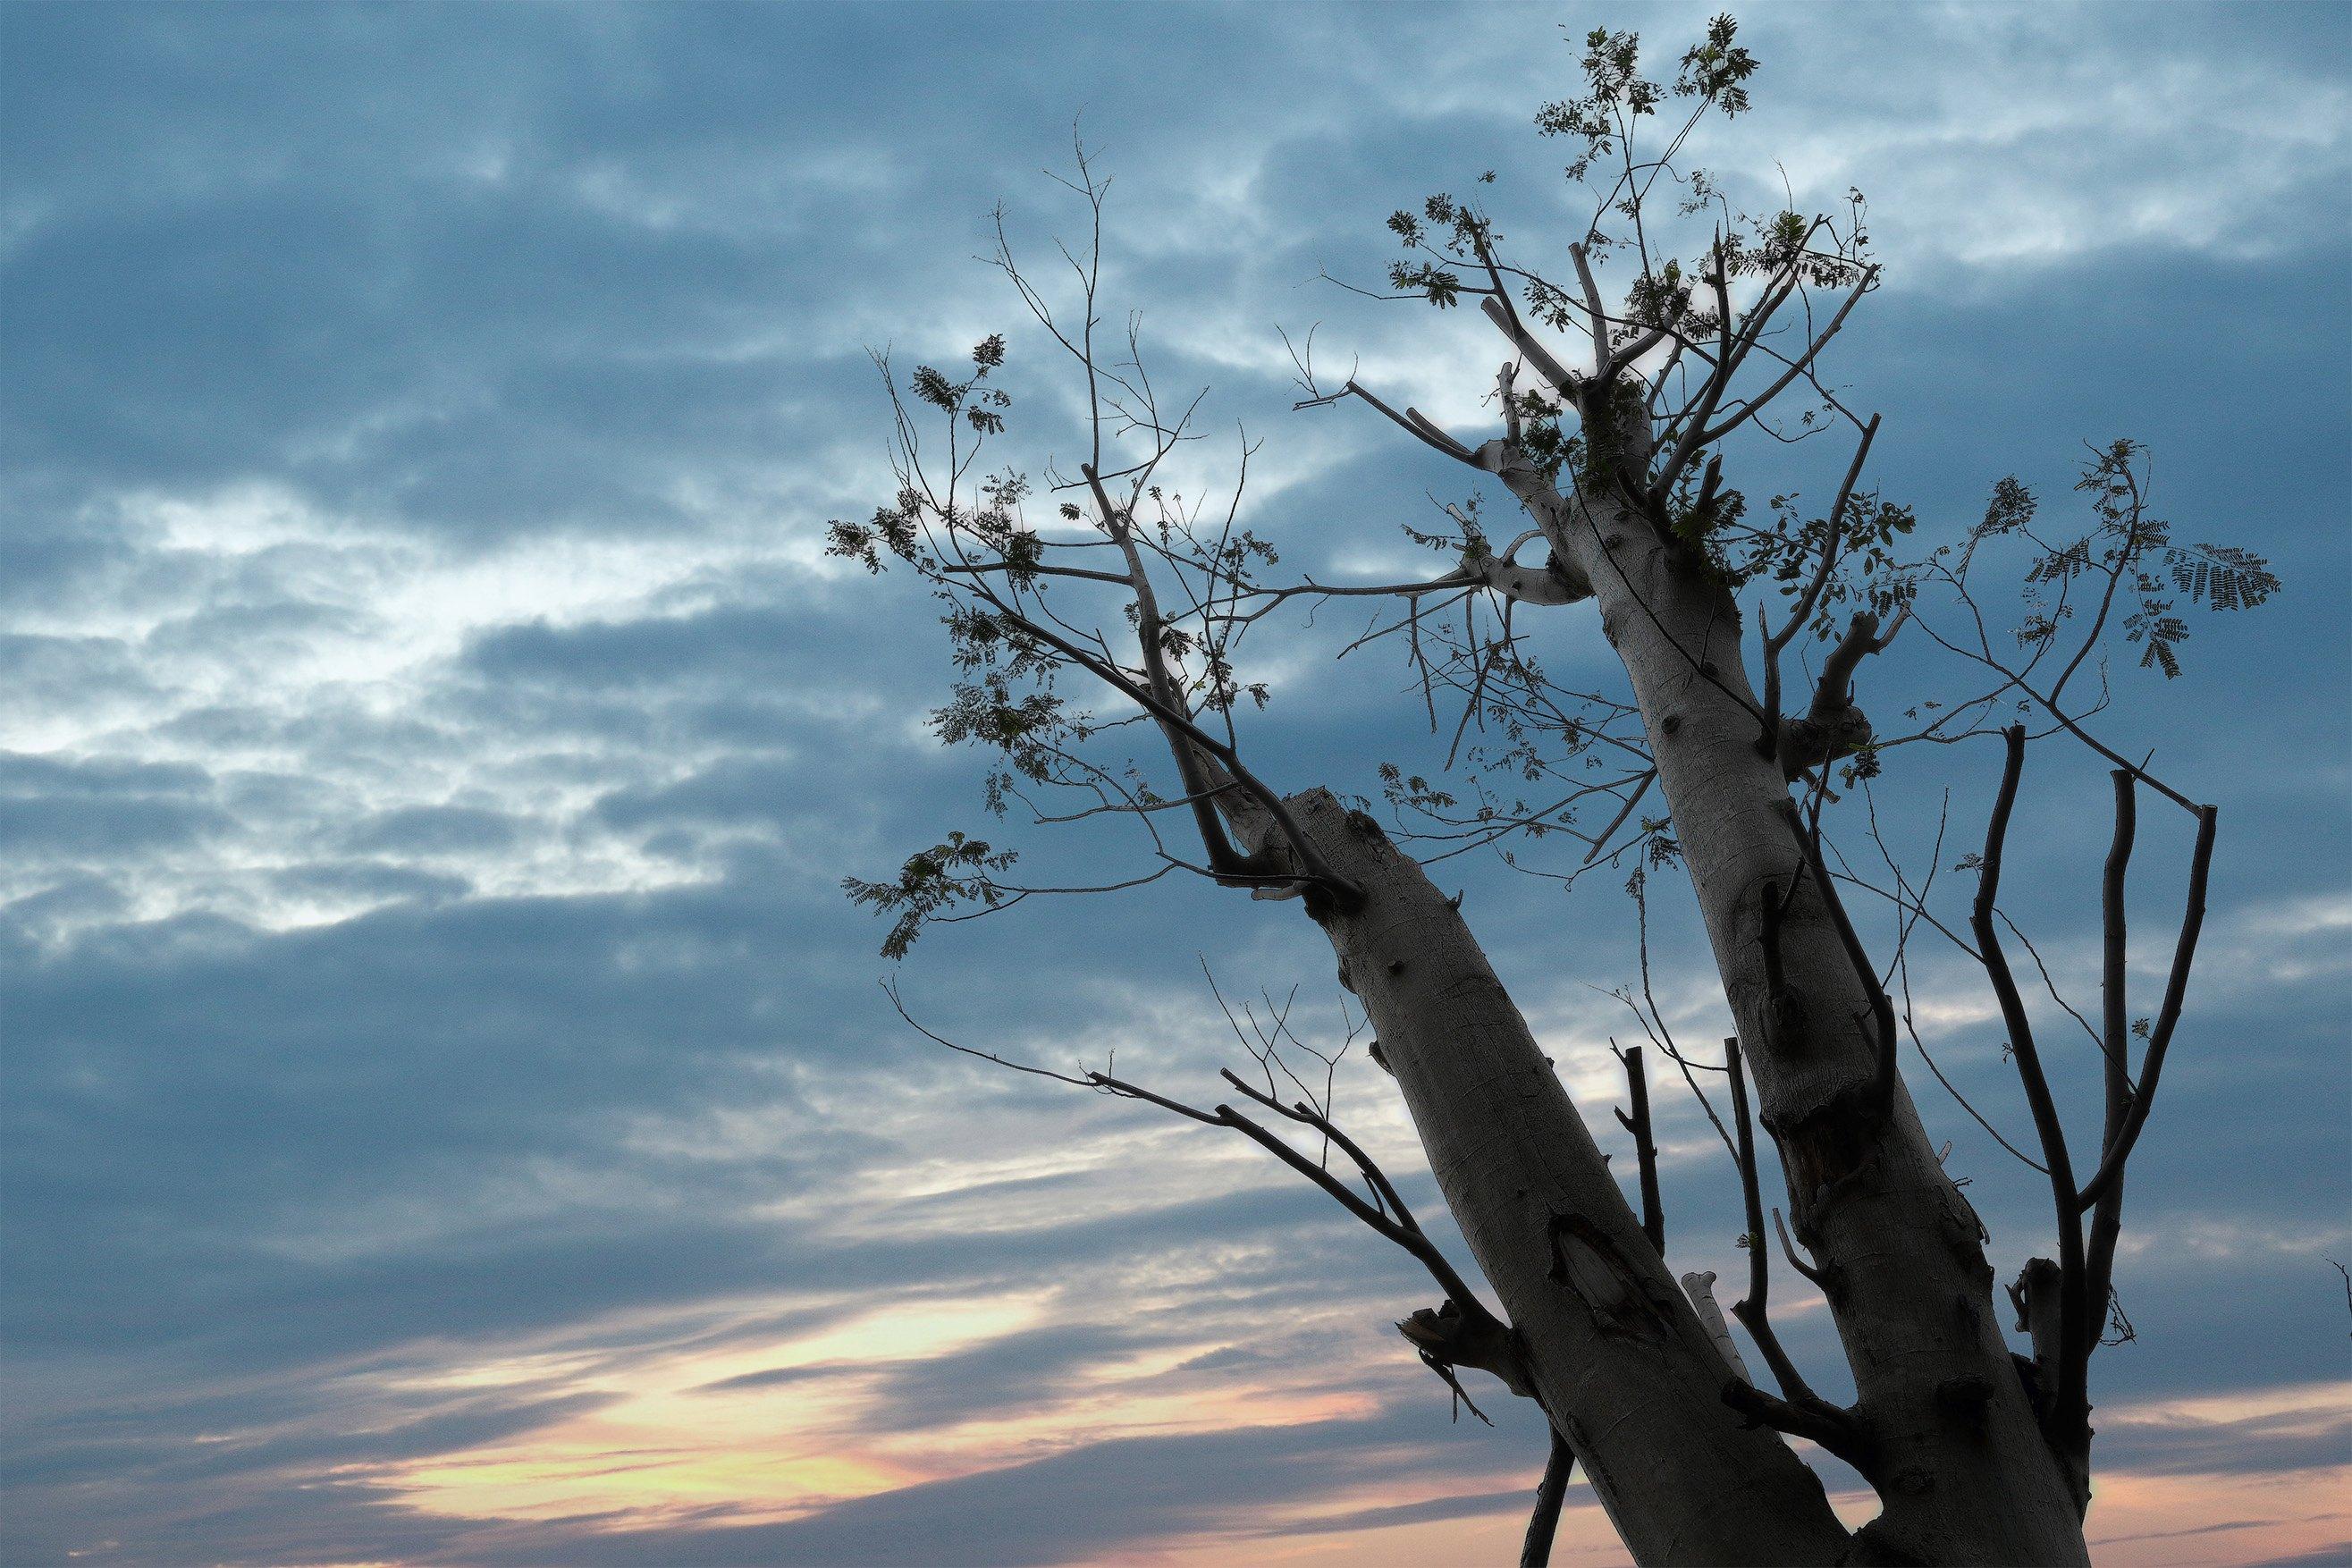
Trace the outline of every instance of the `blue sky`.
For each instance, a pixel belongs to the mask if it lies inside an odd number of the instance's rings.
[[[1275,1166],[1128,1105],[1051,1095],[926,1047],[879,995],[878,930],[836,888],[981,817],[977,763],[923,733],[947,670],[927,599],[822,556],[824,521],[868,511],[890,487],[872,348],[941,362],[1002,329],[1025,461],[1076,443],[1072,395],[982,252],[996,203],[1032,255],[1077,218],[1041,169],[1066,167],[1074,121],[1113,176],[1110,285],[1171,384],[1210,385],[1213,427],[1249,432],[1254,524],[1318,576],[1392,573],[1457,475],[1354,409],[1296,413],[1279,325],[1467,432],[1497,352],[1479,322],[1355,299],[1318,277],[1378,278],[1389,211],[1488,171],[1507,235],[1564,239],[1559,153],[1528,121],[1575,81],[1560,24],[1632,26],[1678,53],[1695,7],[16,5],[0,8],[0,1216],[11,1563],[1381,1563],[1513,1532],[1542,1447],[1523,1413],[1462,1426],[1389,1328],[1429,1286]],[[1888,279],[1840,342],[1836,376],[1887,418],[1873,465],[1930,531],[1962,528],[2011,471],[2062,507],[2084,439],[2141,438],[2178,530],[2269,554],[2288,584],[2259,615],[2200,624],[2179,683],[2120,666],[2109,729],[2224,815],[2206,959],[2140,1164],[2118,1284],[2141,1339],[2098,1357],[2107,1561],[2182,1563],[2351,1552],[2346,1302],[2327,1255],[2349,1260],[2347,552],[2347,13],[2334,5],[1777,6],[1748,15],[1759,106],[1703,155],[1749,190],[1867,191]],[[1045,903],[927,936],[898,973],[911,1005],[958,1037],[1059,1062],[1103,1056],[1203,1095],[1226,1051],[1200,970],[1335,1019],[1328,952],[1292,910],[1162,884],[1129,896]],[[1455,860],[1478,930],[1603,1137],[1632,947],[1621,901]],[[1250,737],[1269,778],[1370,793],[1377,761],[1433,762],[1391,666],[1328,658],[1354,623],[1329,614],[1269,639],[1278,700]],[[2028,791],[2029,923],[2061,974],[2090,975],[2104,783],[2058,767]],[[1736,1268],[1734,1194],[1696,1115],[1661,1088],[1675,1267]],[[2045,1203],[1928,1083],[1917,1092],[1986,1215],[2004,1276],[2037,1247]],[[2022,1123],[1982,998],[1930,958],[1939,1040],[1964,1082]],[[1930,820],[1944,786],[1975,833],[1989,759],[1963,752],[1891,767],[1884,802],[1898,837]],[[1691,920],[1660,884],[1661,996],[1680,1028],[1719,1032]],[[1402,1169],[1412,1145],[1376,1069],[1351,1063],[1340,1110]],[[1011,829],[1038,866],[1079,869],[1132,850],[1115,832]],[[2141,930],[2176,902],[2179,842],[2154,835]],[[1749,489],[1825,482],[1808,453],[1758,457]],[[1926,693],[1950,674],[1906,647],[1873,679]],[[1590,622],[1556,616],[1549,656],[1601,668]],[[1589,1561],[1615,1560],[1580,1488],[1563,1540]],[[1791,1343],[1828,1377],[1830,1337],[1792,1297]]]

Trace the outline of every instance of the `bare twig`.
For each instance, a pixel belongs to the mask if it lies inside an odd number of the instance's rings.
[[[1231,1129],[1252,1141],[1324,1192],[1366,1226],[1417,1259],[1445,1295],[1441,1309],[1419,1310],[1397,1325],[1406,1338],[1480,1420],[1487,1419],[1459,1384],[1453,1367],[1468,1364],[1492,1373],[1517,1394],[1532,1395],[1527,1372],[1512,1331],[1483,1302],[1421,1227],[1384,1171],[1326,1115],[1303,1102],[1286,1106],[1226,1069],[1223,1079],[1260,1106],[1323,1134],[1355,1163],[1376,1200],[1368,1204],[1323,1166],[1254,1120],[1225,1104],[1203,1110],[1107,1072],[1059,1073],[951,1041],[918,1022],[907,1010],[894,986],[883,986],[900,1016],[926,1039],[1005,1068],[1150,1104],[1192,1121]]]

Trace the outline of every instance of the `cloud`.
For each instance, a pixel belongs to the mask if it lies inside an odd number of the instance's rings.
[[[1128,1542],[1205,1531],[1221,1534],[1243,1512],[1314,1497],[1341,1473],[1355,1489],[1400,1481],[1423,1485],[1462,1471],[1444,1448],[1397,1447],[1406,1429],[1393,1417],[1165,1437],[1136,1437],[1086,1445],[1023,1464],[855,1500],[785,1523],[646,1535],[616,1531],[492,1549],[474,1561],[494,1563],[734,1563],[1027,1565],[1079,1562]],[[1492,1461],[1477,1448],[1453,1449],[1480,1466]]]
[[[1491,1513],[1525,1511],[1531,1507],[1528,1489],[1471,1493],[1412,1503],[1387,1505],[1284,1524],[1268,1531],[1275,1535],[1327,1534],[1478,1516]]]
[[[929,742],[944,651],[919,592],[823,555],[822,527],[887,492],[872,346],[910,367],[1013,325],[1012,455],[1034,468],[1070,451],[1074,390],[978,251],[1000,197],[1023,253],[1046,257],[1072,115],[1116,176],[1109,279],[1168,386],[1215,384],[1185,494],[1230,482],[1234,422],[1258,439],[1244,510],[1301,570],[1388,571],[1420,560],[1400,533],[1458,481],[1342,408],[1298,414],[1277,322],[1464,431],[1483,426],[1496,348],[1475,321],[1356,300],[1317,277],[1377,278],[1392,251],[1379,217],[1491,166],[1531,255],[1565,234],[1555,148],[1526,132],[1531,106],[1573,85],[1550,19],[1511,9],[923,13],[815,7],[275,12],[131,5],[0,12],[0,129],[14,154],[0,236],[15,373],[0,391],[0,1006],[10,1034],[0,1121],[13,1553],[33,1561],[1074,1562],[1190,1541],[1234,1554],[1502,1510],[1540,1452],[1526,1411],[1471,1433],[1384,1325],[1429,1296],[1416,1268],[1238,1141],[948,1059],[902,1030],[873,989],[878,933],[835,888],[961,826],[1017,840],[1040,880],[1084,880],[1146,853],[1120,824],[983,824],[970,759]],[[2345,1437],[2322,1405],[2167,1414],[2165,1401],[2305,1387],[2341,1342],[2340,1300],[2316,1257],[2341,1237],[2343,814],[2340,614],[2343,532],[2307,476],[2344,442],[2339,301],[2308,285],[2338,226],[2347,141],[2333,11],[1767,11],[1764,106],[1709,157],[1769,200],[1769,144],[1802,192],[1865,186],[1895,281],[1849,334],[1853,381],[1885,394],[1886,483],[1947,522],[2011,467],[2059,495],[2076,432],[2150,435],[2179,527],[2241,526],[2291,584],[2260,634],[2216,626],[2179,697],[2116,677],[2116,717],[2226,807],[2209,954],[2131,1195],[2121,1287],[2142,1342],[2099,1354],[2105,1454],[2147,1476],[2305,1474]],[[927,937],[905,978],[920,1016],[960,1039],[1054,1064],[1118,1058],[1173,1089],[1211,1093],[1227,1046],[1197,969],[1328,1012],[1328,951],[1291,911],[1169,881],[1144,895],[1046,903]],[[1630,924],[1597,883],[1573,899],[1465,856],[1446,869],[1608,1147],[1623,1009],[1587,988],[1632,978]],[[1245,733],[1269,777],[1351,788],[1445,742],[1394,728],[1399,675],[1329,613],[1263,639],[1278,700]],[[2084,975],[2087,854],[2065,801],[2105,787],[2096,763],[2034,779],[2032,925],[2063,985]],[[1675,1262],[1726,1268],[1742,1223],[1704,1120],[1657,1078]],[[1956,1083],[2007,1127],[2022,1115],[1969,976],[1919,958],[1923,1022]],[[2006,1271],[2042,1245],[2048,1200],[1925,1085]],[[1352,1058],[1339,1079],[1344,1114],[1439,1230],[1442,1211],[1386,1079]],[[1696,924],[1661,896],[1652,928],[1661,998],[1679,1037],[1717,1033]],[[1915,844],[1945,783],[1964,837],[1979,758],[1891,756],[1887,826]],[[1539,628],[1555,670],[1604,670],[1606,646],[1582,621]],[[2136,931],[2178,910],[2151,818]],[[1816,484],[1804,448],[1759,461],[1754,493]],[[1790,1310],[1791,1350],[1833,1369],[1826,1313]],[[1925,689],[1940,673],[1906,644],[1870,679]],[[1657,47],[1702,14],[1676,5],[1633,17]],[[2096,1068],[2069,1040],[2053,1069],[2078,1088]]]
[[[2100,1423],[2102,1453],[2121,1468],[2140,1473],[2262,1473],[2337,1467],[2352,1462],[2352,1403],[2343,1384],[2273,1390],[2255,1397],[2223,1395],[2170,1405],[2138,1405],[2104,1411]]]
[[[2352,1539],[2346,1539],[2282,1557],[2265,1559],[2251,1568],[2341,1568],[2342,1564],[2352,1563]]]

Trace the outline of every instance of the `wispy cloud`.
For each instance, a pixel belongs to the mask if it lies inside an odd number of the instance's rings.
[[[1387,211],[1489,169],[1531,246],[1559,214],[1557,153],[1526,121],[1574,70],[1548,11],[580,6],[562,11],[15,6],[0,11],[9,375],[0,382],[0,1001],[9,1033],[0,1147],[11,1558],[143,1563],[1411,1563],[1460,1542],[1505,1552],[1542,1447],[1524,1409],[1463,1423],[1386,1324],[1425,1300],[1427,1280],[1251,1149],[1131,1105],[1012,1080],[910,1037],[875,991],[874,932],[835,887],[975,818],[970,768],[924,734],[940,677],[923,602],[823,553],[823,526],[887,490],[872,349],[943,360],[1020,313],[975,253],[1003,197],[1016,242],[1045,255],[1073,117],[1115,175],[1111,280],[1166,381],[1215,388],[1185,493],[1226,484],[1246,426],[1249,517],[1313,570],[1394,571],[1448,479],[1339,409],[1297,415],[1280,324],[1464,429],[1483,422],[1495,349],[1455,318],[1357,300],[1318,277],[1379,278]],[[2330,8],[1769,9],[1750,22],[1769,76],[1758,114],[1707,154],[1757,200],[1841,190],[1866,188],[1892,277],[1845,367],[1887,399],[1889,480],[1948,520],[2011,467],[2062,489],[2073,437],[2127,426],[2155,440],[2175,518],[2248,527],[2291,584],[2263,637],[2214,638],[2179,710],[2117,678],[2117,711],[2226,808],[2208,960],[2135,1187],[2122,1288],[2143,1342],[2100,1355],[2108,1483],[2092,1516],[2117,1563],[2325,1552],[2324,1489],[2343,1479],[2341,1297],[2318,1255],[2343,1243],[2344,773],[2339,524],[2306,479],[2343,442],[2342,300],[2309,286],[2343,220],[2346,27]],[[1055,1065],[1106,1059],[1208,1094],[1231,1046],[1199,973],[1336,1017],[1327,952],[1281,910],[1165,887],[1166,897],[1039,905],[924,942],[905,992],[943,1032]],[[1623,910],[1465,858],[1446,866],[1601,1137],[1633,957]],[[1368,790],[1372,763],[1444,743],[1394,731],[1396,670],[1351,658],[1333,616],[1268,637],[1282,697],[1252,737],[1278,777]],[[1657,1077],[1677,1266],[1730,1268],[1738,1229],[1710,1128]],[[2020,1119],[1982,997],[1920,949],[1917,1014],[1939,1060],[1999,1123]],[[2011,1268],[2034,1247],[2044,1206],[1931,1085],[1919,1093]],[[2031,921],[2062,986],[2088,973],[2079,833],[2041,826]],[[1695,922],[1656,899],[1658,999],[1678,1038],[1720,1032]],[[1407,1121],[1379,1069],[1351,1058],[1337,1080],[1344,1119],[1434,1213]],[[1015,443],[1033,464],[1067,445],[1071,392],[1039,343],[1014,333]],[[1049,836],[1012,825],[1034,862],[1082,869],[1132,849],[1099,823]],[[1970,762],[1891,760],[1889,795],[1952,783],[1959,842]],[[1605,1520],[1580,1489],[1562,1552],[1613,1561]],[[1665,42],[1701,15],[1678,4],[1599,16]],[[1833,1365],[1825,1315],[1790,1298],[1791,1345]],[[1557,668],[1600,668],[1607,651],[1585,626],[1555,634]],[[2149,858],[2147,931],[2178,898]]]

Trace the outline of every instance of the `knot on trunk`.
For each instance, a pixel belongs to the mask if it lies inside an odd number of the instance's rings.
[[[1996,1391],[1990,1380],[1981,1375],[1972,1374],[1940,1382],[1935,1391],[1937,1403],[1979,1423]]]
[[[1882,1168],[1875,1133],[1885,1115],[1869,1084],[1848,1085],[1831,1093],[1822,1103],[1787,1121],[1785,1132],[1775,1130],[1781,1145],[1800,1235],[1820,1233],[1823,1213],[1847,1196],[1870,1190],[1866,1176]]]

